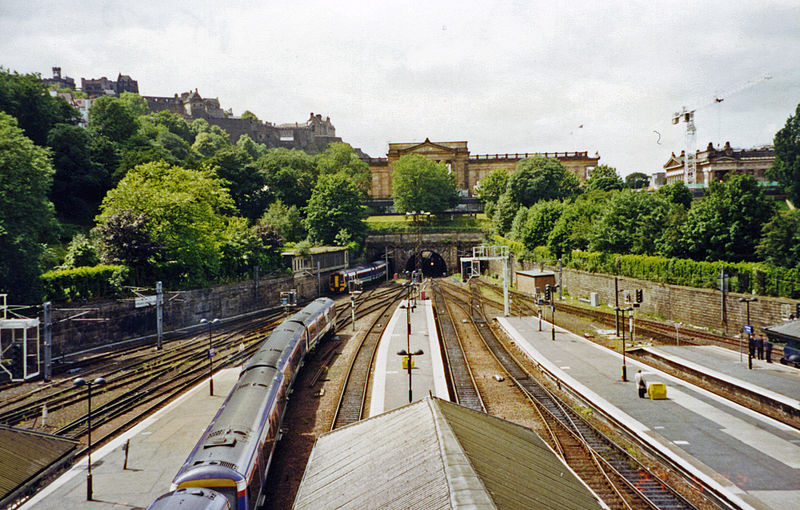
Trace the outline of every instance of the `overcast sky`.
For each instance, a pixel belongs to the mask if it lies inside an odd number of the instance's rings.
[[[0,66],[23,73],[38,72],[48,78],[54,65],[75,79],[128,74],[138,81],[141,95],[167,96],[197,88],[202,97],[218,97],[222,106],[238,115],[247,109],[271,123],[304,122],[312,112],[330,116],[340,138],[374,156],[385,156],[388,142],[466,140],[472,154],[571,151],[598,152],[603,163],[617,168],[620,174],[660,171],[671,153],[683,149],[685,127],[671,125],[672,113],[684,106],[696,108],[698,147],[728,141],[740,148],[769,144],[800,102],[800,4],[796,1],[575,1],[562,8],[552,1],[505,2],[473,1],[392,2],[384,1],[141,1],[137,2],[0,0]]]

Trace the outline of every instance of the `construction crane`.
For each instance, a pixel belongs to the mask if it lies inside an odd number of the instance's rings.
[[[684,182],[687,184],[695,184],[696,178],[696,127],[694,121],[694,113],[698,110],[707,106],[720,103],[730,96],[754,86],[763,81],[771,79],[770,75],[765,75],[750,80],[727,92],[716,97],[712,100],[693,109],[690,109],[684,106],[681,111],[673,113],[672,123],[675,125],[682,121],[686,124],[684,159]]]

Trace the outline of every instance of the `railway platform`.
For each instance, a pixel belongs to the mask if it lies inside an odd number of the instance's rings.
[[[413,356],[412,374],[410,378],[412,401],[422,400],[430,394],[449,401],[449,397],[438,336],[433,313],[432,301],[426,299],[419,299],[408,308],[408,301],[403,301],[393,315],[380,340],[375,357],[373,382],[369,403],[369,417],[374,416],[409,404],[409,375],[402,356],[396,353],[402,351],[417,352],[422,349],[423,354]]]
[[[622,381],[622,355],[557,327],[554,342],[551,338],[551,324],[546,324],[539,332],[539,320],[532,317],[497,318],[503,329],[531,359],[560,383],[601,409],[610,418],[725,496],[732,504],[741,508],[800,508],[800,430],[766,417],[634,360],[626,359],[627,382]],[[633,376],[641,368],[647,382],[661,382],[667,385],[667,400],[639,399]]]
[[[800,401],[797,397],[800,386],[800,369],[783,365],[776,361],[781,355],[776,347],[772,363],[756,359],[752,359],[752,369],[748,368],[748,353],[741,353],[717,346],[701,346],[688,345],[684,346],[651,346],[640,348],[651,356],[709,375],[715,379],[722,380],[738,387],[767,397],[771,400],[782,403],[800,411]]]
[[[159,496],[169,491],[171,481],[239,378],[240,367],[219,370],[214,376],[214,396],[209,395],[207,379],[118,438],[92,452],[93,501],[86,501],[87,458],[83,457],[68,471],[51,483],[22,506],[22,510],[102,509],[145,508]],[[130,439],[127,468],[123,470],[125,458],[124,445]]]

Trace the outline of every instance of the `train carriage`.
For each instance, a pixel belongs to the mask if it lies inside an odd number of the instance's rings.
[[[335,272],[329,276],[329,289],[335,293],[341,293],[349,291],[352,288],[359,288],[364,285],[386,277],[387,265],[385,261],[377,261],[369,264]]]
[[[239,380],[173,480],[172,490],[203,488],[210,489],[224,496],[231,508],[238,510],[251,510],[257,506],[279,433],[286,405],[286,397],[305,355],[325,334],[335,329],[335,310],[333,300],[321,297],[290,317],[273,331],[254,355],[243,367]]]

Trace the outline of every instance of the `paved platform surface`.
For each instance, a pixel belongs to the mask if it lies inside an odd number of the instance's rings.
[[[102,509],[144,509],[159,496],[169,491],[171,481],[237,381],[240,371],[238,367],[221,371],[214,375],[214,396],[209,395],[207,379],[146,420],[129,431],[121,437],[93,452],[92,457],[93,491],[94,501],[86,501],[86,484],[87,464],[86,457],[82,458],[67,472],[20,508],[27,510]],[[124,459],[123,445],[129,437],[130,443],[128,469],[123,471]]]
[[[403,350],[414,352],[420,349],[425,353],[419,356],[414,356],[414,366],[411,377],[412,401],[422,400],[430,394],[443,399],[449,399],[441,353],[431,300],[417,300],[415,306],[407,310],[405,301],[397,308],[380,341],[376,355],[369,411],[371,417],[409,404],[409,379],[407,370],[402,367],[402,357],[396,353]],[[409,321],[411,325],[411,336],[407,335]]]
[[[763,389],[762,393],[770,392],[786,397],[782,400],[800,409],[800,369],[780,364],[775,361],[768,363],[763,360],[752,359],[752,369],[748,368],[747,352],[743,354],[717,346],[659,346],[643,348],[659,356],[675,360],[683,364],[696,365],[705,368],[714,376],[721,377],[740,386],[747,386],[756,390]],[[773,359],[780,359],[779,355]],[[777,347],[774,353],[778,351]]]
[[[538,318],[498,318],[499,322],[529,356],[557,377],[623,423],[645,441],[691,468],[697,477],[712,484],[729,495],[741,508],[800,508],[800,431],[760,415],[649,367],[627,359],[628,382],[621,381],[622,355],[557,328],[556,340],[552,342],[549,323],[538,332]],[[665,382],[668,388],[668,400],[639,399],[633,379],[637,369],[642,369],[648,382]]]

